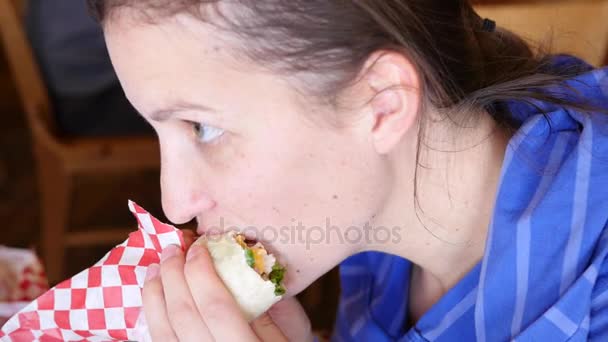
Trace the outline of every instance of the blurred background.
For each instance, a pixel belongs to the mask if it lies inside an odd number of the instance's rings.
[[[127,208],[127,199],[133,199],[163,220],[160,202],[158,149],[151,131],[125,100],[108,60],[100,30],[87,15],[83,0],[0,0],[0,233],[0,245],[34,249],[39,255],[52,285],[92,265],[117,243],[123,241],[136,224]],[[477,0],[476,5],[479,13],[520,34],[534,44],[551,43],[552,51],[574,54],[597,66],[608,64],[608,0]],[[331,329],[339,291],[338,272],[334,270],[299,296],[317,329]]]

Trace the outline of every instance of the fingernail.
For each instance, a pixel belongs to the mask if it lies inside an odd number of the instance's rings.
[[[187,254],[186,261],[189,261],[195,257],[201,254],[203,248],[201,244],[195,242],[190,248]]]
[[[159,275],[159,273],[160,269],[158,264],[152,264],[148,267],[145,280],[146,282],[155,278]]]
[[[169,245],[162,251],[161,256],[161,263],[178,254],[181,250],[180,246],[174,245]]]

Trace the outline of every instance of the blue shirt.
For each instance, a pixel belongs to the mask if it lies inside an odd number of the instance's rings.
[[[410,329],[406,329],[410,262],[399,257],[375,252],[362,253],[351,257],[341,264],[342,293],[333,341],[504,341],[513,339],[519,341],[608,341],[608,152],[608,114],[582,112],[547,103],[536,103],[539,108],[519,102],[507,104],[521,126],[509,143],[502,168],[498,191],[483,258],[464,278],[451,289]],[[590,70],[566,82],[592,103],[608,109],[608,68]],[[568,56],[555,57],[555,63],[583,63]],[[541,109],[545,111],[550,123],[543,117]]]

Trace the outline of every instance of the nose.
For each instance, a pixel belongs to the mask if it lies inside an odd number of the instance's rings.
[[[189,222],[194,218],[211,209],[215,206],[215,202],[206,191],[204,184],[201,180],[202,176],[197,169],[188,163],[193,158],[179,158],[177,153],[174,155],[161,152],[161,184],[162,204],[165,215],[173,224],[183,224]]]

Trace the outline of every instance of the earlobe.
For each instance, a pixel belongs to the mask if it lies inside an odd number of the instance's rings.
[[[404,99],[395,91],[386,91],[385,93],[379,94],[376,100],[381,103],[371,106],[374,108],[375,124],[372,133],[374,146],[377,152],[381,154],[387,154],[397,145],[409,128],[409,120],[407,108],[407,103],[404,103]]]
[[[413,66],[402,54],[389,52],[377,58],[368,71],[368,85],[372,91],[373,97],[369,105],[370,112],[373,116],[374,124],[371,132],[375,150],[380,154],[388,154],[396,147],[406,134],[414,125],[418,113],[419,103],[418,77]]]

